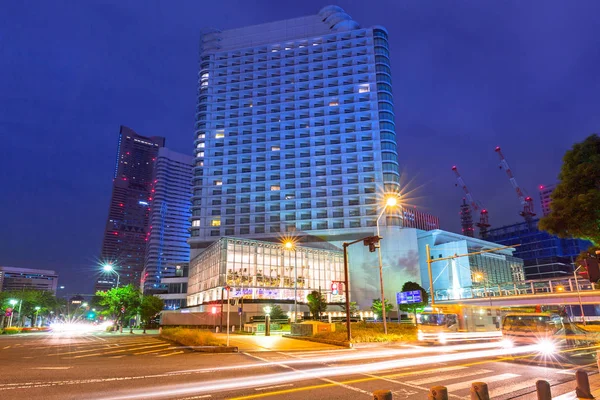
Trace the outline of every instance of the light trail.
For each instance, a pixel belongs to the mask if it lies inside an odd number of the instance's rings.
[[[538,345],[531,345],[505,349],[492,349],[466,352],[454,354],[443,354],[439,355],[409,358],[377,362],[360,365],[360,372],[355,365],[336,367],[315,368],[306,370],[295,370],[291,372],[286,372],[240,378],[190,383],[175,389],[163,386],[150,388],[143,392],[106,397],[103,400],[118,400],[141,399],[181,396],[211,392],[211,393],[225,391],[272,385],[276,385],[301,381],[311,379],[318,379],[335,376],[374,373],[378,371],[459,361],[481,358],[487,358],[528,353],[536,353],[540,350]]]

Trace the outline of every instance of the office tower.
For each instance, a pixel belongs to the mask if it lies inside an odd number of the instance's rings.
[[[114,269],[119,275],[121,285],[131,284],[139,285],[141,275],[144,265],[146,239],[149,223],[149,212],[151,197],[151,187],[154,165],[160,147],[164,146],[165,139],[161,137],[146,137],[139,135],[130,128],[121,125],[118,144],[116,165],[111,198],[100,258],[102,263],[111,263]],[[115,275],[107,275],[103,274],[96,283],[96,290],[105,290],[116,283]]]
[[[58,277],[57,272],[50,270],[23,268],[4,266],[0,266],[0,292],[5,291],[17,291],[29,289],[46,291],[50,291],[56,294],[57,289]]]
[[[542,212],[543,216],[547,216],[550,212],[551,196],[552,192],[556,189],[556,184],[552,185],[540,185],[539,189],[540,193],[540,199]]]
[[[160,147],[155,165],[151,191],[152,195],[150,218],[150,226],[146,248],[145,265],[141,283],[144,293],[157,293],[166,291],[166,285],[161,284],[161,279],[165,277],[174,276],[177,265],[188,263],[190,250],[187,240],[189,236],[190,218],[190,206],[192,170],[194,161],[193,157]]]
[[[271,240],[286,235],[311,235],[327,240],[374,230],[384,193],[399,191],[399,175],[387,33],[383,27],[362,28],[338,6],[327,6],[315,15],[225,31],[214,30],[203,34],[201,40],[198,99],[195,136],[195,163],[192,204],[192,223],[190,243],[193,257],[222,236],[250,237]],[[401,225],[400,217],[389,216],[381,221],[382,225]]]

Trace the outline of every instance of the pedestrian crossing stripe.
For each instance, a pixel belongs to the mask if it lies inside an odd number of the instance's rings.
[[[519,377],[521,375],[510,373],[507,373],[499,375],[486,377],[480,379],[487,384]],[[455,383],[450,385],[446,385],[448,392],[452,392],[457,391],[462,389],[466,389],[470,388],[472,381],[462,381],[464,382]]]
[[[431,377],[409,381],[407,383],[414,385],[420,385],[433,383],[437,383],[441,381],[455,379],[469,376],[478,375],[489,373],[494,371],[482,369],[476,369],[469,371],[463,371],[440,375],[436,375]]]
[[[513,393],[517,392],[524,389],[530,389],[535,388],[537,382],[540,378],[534,378],[536,379],[531,379],[520,382],[513,385],[506,385],[495,388],[489,391],[490,398],[495,398],[506,394]]]

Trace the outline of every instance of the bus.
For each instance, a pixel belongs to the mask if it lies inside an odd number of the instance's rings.
[[[418,334],[418,340],[422,342],[445,344],[450,342],[482,340],[496,339],[501,340],[501,320],[502,310],[498,307],[486,306],[445,305],[438,306],[417,314]]]

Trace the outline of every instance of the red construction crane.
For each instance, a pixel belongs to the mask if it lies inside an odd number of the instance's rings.
[[[480,215],[480,219],[476,226],[480,229],[480,238],[486,238],[489,226],[490,228],[488,211],[479,203],[474,200],[470,192],[458,170],[456,166],[452,166],[452,170],[456,174],[457,182],[456,186],[460,185],[464,191],[467,199],[473,211],[479,211]],[[463,226],[463,231],[468,230],[468,226]],[[468,221],[464,220],[463,225]],[[461,206],[461,210],[465,206]],[[472,224],[470,229],[472,232]]]
[[[523,208],[520,214],[525,220],[530,225],[533,219],[536,214],[534,211],[534,206],[532,198],[523,194],[523,192],[517,183],[511,170],[499,146],[498,145],[495,149],[499,156],[501,161],[500,162],[499,168],[505,170],[513,187],[514,188]]]

